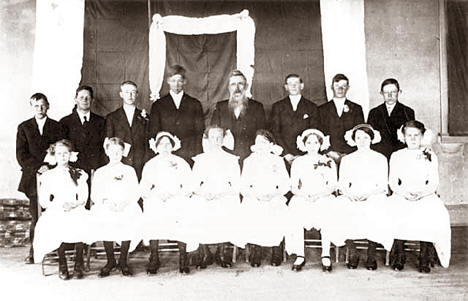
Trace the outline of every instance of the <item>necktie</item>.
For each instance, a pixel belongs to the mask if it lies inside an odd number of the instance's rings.
[[[87,116],[84,116],[84,119],[83,126],[85,126],[89,123],[88,122]]]

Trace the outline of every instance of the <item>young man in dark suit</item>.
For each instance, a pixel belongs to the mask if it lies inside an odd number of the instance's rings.
[[[381,94],[385,102],[369,111],[368,122],[374,129],[379,131],[382,139],[380,143],[372,146],[373,149],[385,155],[389,160],[393,152],[405,147],[404,143],[398,140],[397,132],[400,127],[408,121],[415,120],[415,113],[413,109],[399,102],[398,98],[401,93],[400,86],[397,80],[392,78],[390,78],[383,81],[381,85]],[[403,253],[405,241],[401,240],[395,239],[391,252],[392,267],[399,270],[403,267],[397,263],[395,265],[395,252]]]
[[[381,94],[385,102],[369,111],[368,122],[374,129],[379,131],[382,138],[381,142],[371,147],[375,150],[382,153],[389,159],[392,153],[397,150],[404,148],[405,144],[398,140],[397,136],[397,132],[400,127],[408,121],[415,120],[415,113],[413,109],[399,102],[398,98],[401,93],[400,86],[397,80],[392,78],[390,78],[383,81],[381,85]]]
[[[319,113],[322,132],[326,135],[330,135],[330,142],[331,146],[328,154],[339,164],[341,157],[355,150],[355,148],[349,146],[344,139],[344,134],[355,126],[364,122],[364,115],[361,106],[347,99],[346,95],[349,88],[349,80],[344,74],[338,74],[333,77],[331,88],[333,92],[333,99],[324,104],[319,107]]]
[[[137,85],[131,81],[124,81],[120,87],[120,96],[123,101],[123,106],[113,112],[109,113],[106,118],[106,137],[118,137],[122,139],[126,145],[126,149],[129,150],[127,156],[123,158],[122,162],[135,168],[139,181],[141,178],[141,174],[145,159],[146,152],[149,147],[148,142],[146,139],[147,115],[137,108],[135,103],[138,94]]]
[[[220,126],[231,131],[234,137],[234,147],[233,154],[240,156],[240,164],[251,152],[249,147],[255,143],[256,130],[265,129],[266,125],[266,119],[263,104],[247,97],[247,80],[243,73],[237,70],[233,70],[230,75],[228,87],[230,95],[229,99],[217,103],[211,119],[211,124]]]
[[[106,160],[103,145],[105,134],[105,119],[102,117],[91,112],[91,104],[94,99],[93,94],[93,89],[88,86],[81,86],[76,90],[75,101],[76,105],[71,114],[61,119],[60,122],[65,131],[65,138],[71,141],[74,147],[74,150],[78,152],[78,159],[73,165],[84,170],[89,176],[91,180],[91,170],[95,170],[105,164]],[[89,210],[89,201],[87,207]]]
[[[186,71],[184,68],[178,65],[174,65],[169,68],[167,83],[171,89],[168,94],[153,103],[149,119],[147,139],[154,138],[159,131],[166,131],[178,137],[181,141],[181,149],[174,154],[183,158],[191,165],[193,165],[192,157],[202,152],[202,137],[204,129],[204,122],[202,106],[198,100],[185,93],[184,88],[186,81],[185,75]],[[150,157],[155,155],[152,153],[148,152]]]
[[[38,217],[38,207],[36,174],[41,174],[49,169],[48,165],[43,162],[48,148],[52,144],[59,140],[64,138],[64,132],[61,126],[58,122],[47,117],[47,112],[49,108],[49,103],[47,97],[41,93],[34,93],[30,99],[30,104],[34,112],[34,117],[23,122],[18,126],[16,142],[16,154],[17,160],[22,169],[22,175],[18,190],[26,195],[30,202],[29,207],[30,213],[32,217],[30,229],[30,235],[31,245],[29,253],[25,260],[26,263],[34,263],[34,260],[32,243],[34,239],[34,230]]]
[[[271,130],[278,144],[283,147],[285,158],[290,164],[299,155],[304,154],[296,148],[296,139],[304,130],[312,128],[320,129],[320,120],[317,106],[311,101],[303,97],[301,93],[304,87],[303,81],[298,74],[289,74],[285,79],[284,87],[289,94],[289,96],[274,103],[272,107],[270,118],[270,124]]]

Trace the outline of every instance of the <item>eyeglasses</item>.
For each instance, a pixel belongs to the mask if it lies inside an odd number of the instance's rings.
[[[400,92],[398,91],[391,91],[387,92],[383,92],[381,93],[387,96],[393,96],[398,94]]]

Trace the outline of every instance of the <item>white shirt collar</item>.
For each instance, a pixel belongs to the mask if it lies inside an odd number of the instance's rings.
[[[132,126],[133,117],[135,112],[135,107],[136,106],[128,105],[124,103],[123,106],[124,111],[128,121],[129,125]]]
[[[293,108],[293,111],[296,111],[298,106],[298,104],[302,96],[302,95],[298,94],[300,95],[289,95],[289,97],[291,104]]]
[[[45,118],[39,119],[35,116],[35,118],[34,116],[36,122],[38,126],[39,131],[41,136],[43,135],[43,130],[45,123],[47,119],[47,116],[43,117]]]
[[[385,103],[387,110],[389,116],[390,116],[396,104],[396,101],[394,104],[390,105],[389,105],[386,103]]]
[[[169,92],[172,98],[177,109],[179,109],[180,105],[184,92],[182,91],[177,94],[170,90]]]
[[[346,99],[347,98],[333,98],[333,101],[336,107],[337,112],[338,116],[340,116],[341,117]]]
[[[81,123],[82,124],[84,124],[84,118],[85,116],[88,122],[90,121],[90,111],[89,111],[85,114],[84,114],[78,110],[76,110],[79,116]]]

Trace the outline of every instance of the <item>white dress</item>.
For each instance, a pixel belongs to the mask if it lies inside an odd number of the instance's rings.
[[[114,241],[120,244],[121,241],[131,240],[130,252],[134,250],[142,238],[139,232],[141,228],[142,212],[138,202],[140,196],[137,176],[133,167],[120,162],[115,165],[106,165],[96,170],[92,181],[91,198],[93,202],[91,209],[93,220],[95,241]]]
[[[290,190],[290,185],[289,176],[283,159],[279,156],[271,153],[263,154],[252,152],[244,161],[241,179],[241,192],[243,196],[241,208],[241,215],[244,219],[238,224],[241,228],[239,232],[240,236],[236,244],[242,247],[249,243],[267,247],[278,246],[283,239],[286,232],[287,208],[286,204],[287,200],[284,195]],[[272,199],[266,200],[260,198],[265,195],[272,195]]]
[[[337,175],[336,166],[333,160],[327,156],[321,155],[314,157],[308,155],[304,155],[294,160],[291,167],[291,183],[292,191],[295,195],[291,199],[289,203],[289,220],[288,222],[290,230],[286,237],[286,251],[290,254],[304,255],[304,228],[308,230],[314,228],[321,231],[322,237],[327,236],[337,237],[339,234],[329,233],[337,230],[335,225],[340,222],[337,218],[336,211],[339,210],[335,196],[330,193],[315,200],[309,200],[306,195],[312,195],[323,194],[331,189],[335,190],[337,183]]]
[[[194,157],[193,176],[193,187],[195,194],[191,197],[198,209],[192,213],[196,215],[197,222],[196,231],[196,238],[199,243],[207,244],[229,242],[233,241],[237,237],[238,227],[237,225],[242,223],[238,214],[240,204],[239,189],[240,176],[239,157],[230,154],[220,149],[200,154]],[[209,199],[205,196],[210,193],[215,198]]]
[[[142,230],[141,230],[145,243],[151,240],[167,239],[180,241],[187,243],[187,251],[193,251],[198,248],[198,244],[194,238],[195,234],[194,230],[195,224],[194,218],[197,209],[190,197],[192,191],[191,170],[189,165],[183,158],[171,154],[166,157],[159,155],[148,161],[144,166],[140,183],[140,187],[144,203]],[[167,199],[162,199],[160,195],[167,195]]]
[[[388,165],[386,157],[375,151],[371,150],[359,151],[359,150],[343,157],[340,164],[339,179],[338,185],[342,191],[347,187],[352,195],[363,195],[371,193],[377,189],[385,191],[379,194],[374,194],[370,196],[364,201],[352,201],[346,196],[342,195],[337,198],[340,208],[338,215],[342,222],[335,226],[341,228],[342,238],[338,237],[338,241],[345,239],[367,239],[382,244],[386,250],[390,250],[393,244],[393,238],[391,226],[391,221],[388,215],[387,199],[386,192],[388,189]]]
[[[89,211],[85,209],[85,205],[88,198],[88,189],[87,180],[88,176],[84,171],[76,169],[82,174],[78,179],[76,184],[72,179],[68,168],[61,168],[57,167],[43,173],[40,177],[41,184],[38,193],[39,200],[41,207],[47,209],[41,215],[36,225],[35,232],[35,238],[33,243],[35,262],[42,262],[44,255],[60,247],[62,242],[69,243],[83,242],[88,243],[94,242],[91,234]],[[70,203],[81,204],[76,207],[68,211],[65,209],[66,203]]]
[[[400,187],[409,192],[415,192],[428,191],[433,193],[416,201],[410,201],[402,196],[395,193],[389,198],[389,203],[392,209],[393,222],[392,223],[395,231],[394,235],[395,239],[425,241],[434,243],[435,248],[437,252],[442,266],[447,268],[449,265],[451,250],[451,234],[449,213],[441,200],[435,193],[439,184],[438,167],[438,160],[436,155],[431,151],[426,151],[426,155],[420,150],[414,150],[402,149],[392,154],[390,161],[390,186],[392,190],[396,190]]]

